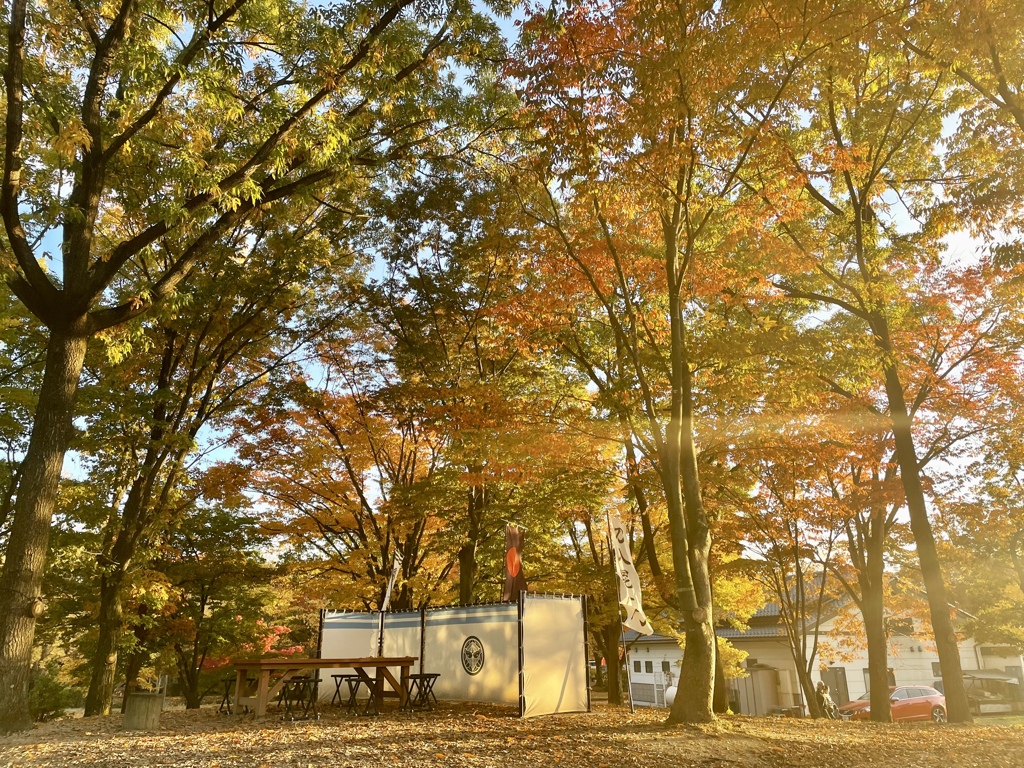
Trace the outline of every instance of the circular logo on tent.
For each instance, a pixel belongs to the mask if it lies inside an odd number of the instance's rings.
[[[476,636],[470,636],[465,641],[462,647],[461,654],[461,659],[464,670],[470,675],[476,675],[481,671],[484,664],[485,656],[483,644]]]

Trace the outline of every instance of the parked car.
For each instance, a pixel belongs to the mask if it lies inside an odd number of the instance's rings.
[[[946,708],[944,696],[934,688],[926,686],[898,686],[890,688],[890,695],[892,718],[894,722],[929,720],[936,722],[946,722]],[[870,720],[870,695],[867,694],[838,708],[843,719],[862,720]]]

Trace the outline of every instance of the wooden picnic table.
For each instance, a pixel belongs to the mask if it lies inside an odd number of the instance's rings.
[[[265,716],[268,704],[294,675],[305,670],[341,668],[352,669],[367,686],[378,703],[387,693],[384,688],[385,681],[391,688],[402,707],[407,703],[410,670],[418,657],[380,657],[319,659],[279,657],[247,660],[240,660],[233,662],[236,672],[235,699],[235,712],[240,714],[242,705],[249,707],[259,716]],[[249,690],[247,685],[248,675],[252,672],[256,673],[256,690]],[[397,679],[390,668],[399,667],[400,673]],[[375,670],[372,677],[369,670]]]

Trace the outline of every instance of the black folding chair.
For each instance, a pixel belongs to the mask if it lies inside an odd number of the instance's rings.
[[[409,675],[409,687],[407,701],[407,709],[433,709],[434,704],[438,704],[436,696],[433,691],[434,685],[439,677],[439,673],[414,673]]]
[[[319,719],[320,717],[317,707],[318,689],[320,678],[304,677],[290,678],[282,688],[282,698],[285,708],[283,718],[287,720],[311,719]]]
[[[356,695],[359,687],[360,679],[357,674],[347,673],[341,674],[333,674],[332,677],[335,683],[335,691],[332,697],[331,704],[338,706],[345,706],[349,712],[354,710],[356,703]],[[342,690],[343,683],[347,687],[347,691]]]

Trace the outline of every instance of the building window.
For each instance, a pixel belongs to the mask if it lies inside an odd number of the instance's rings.
[[[901,635],[909,637],[913,634],[914,627],[913,620],[909,618],[897,618],[893,619],[889,619],[887,623],[890,635]]]
[[[653,673],[653,662],[649,660],[645,662],[645,672],[648,673]]]
[[[942,675],[940,662],[932,662],[931,664],[933,676],[941,678]]]
[[[663,659],[662,664],[662,672],[666,674],[670,673],[671,669],[671,665],[669,661]]]
[[[634,672],[636,673],[640,673],[641,671],[641,661],[635,659],[634,664]]]
[[[865,685],[865,689],[867,693],[870,693],[870,672],[869,668],[863,668],[863,674]],[[887,668],[887,675],[889,686],[895,686],[896,684],[894,670],[891,668]]]

